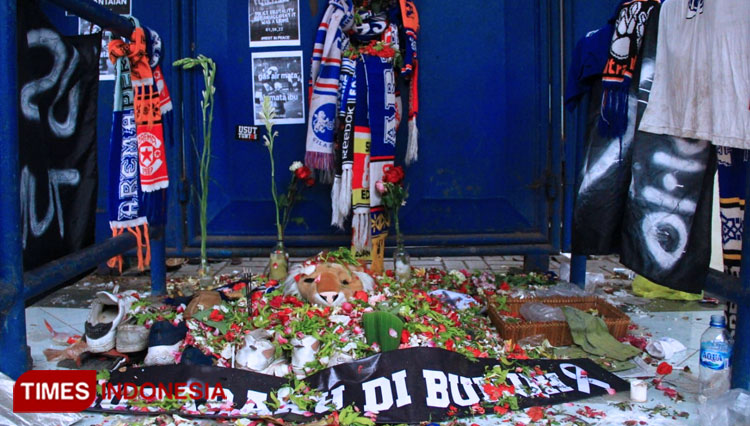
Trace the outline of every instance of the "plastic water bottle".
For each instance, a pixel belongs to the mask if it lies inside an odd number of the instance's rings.
[[[712,315],[709,328],[703,334],[701,338],[700,355],[700,393],[705,397],[714,397],[722,395],[730,390],[731,384],[731,363],[732,341],[726,328],[725,316],[721,315]]]

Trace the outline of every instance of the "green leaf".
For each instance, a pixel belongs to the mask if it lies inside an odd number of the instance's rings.
[[[403,321],[392,313],[380,311],[375,312],[370,312],[363,315],[363,326],[366,338],[369,344],[376,343],[380,346],[382,352],[398,349],[403,328]]]

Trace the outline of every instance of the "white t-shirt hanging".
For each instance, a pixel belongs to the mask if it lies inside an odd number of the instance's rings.
[[[639,126],[639,130],[649,132],[710,141],[716,145],[750,149],[750,0],[669,0],[662,3],[659,21],[659,31],[654,78],[648,105]]]

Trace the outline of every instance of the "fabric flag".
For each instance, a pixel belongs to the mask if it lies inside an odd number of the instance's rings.
[[[94,244],[97,186],[97,118],[98,60],[101,44],[101,34],[68,37],[60,34],[49,21],[36,2],[18,2],[17,12],[18,32],[18,69],[4,72],[18,72],[18,90],[15,101],[19,105],[18,136],[23,143],[19,144],[21,221],[24,270],[28,270]]]

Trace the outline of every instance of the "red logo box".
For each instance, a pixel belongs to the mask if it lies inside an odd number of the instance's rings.
[[[96,370],[31,370],[21,375],[14,385],[13,396],[13,412],[45,412],[80,412],[90,407],[96,399]]]

